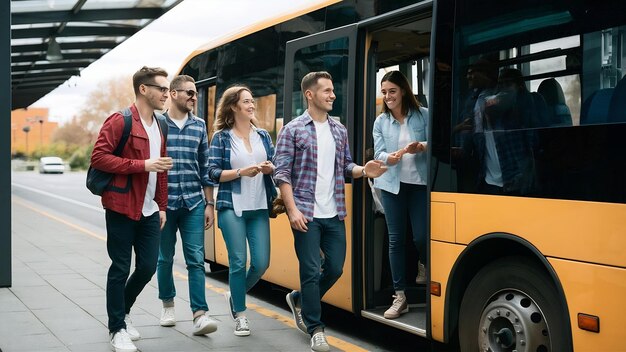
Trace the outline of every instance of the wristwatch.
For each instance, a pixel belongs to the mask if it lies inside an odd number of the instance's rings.
[[[363,167],[362,170],[362,177],[367,178],[367,173],[366,175],[365,167]]]
[[[205,200],[206,205],[209,205],[214,206],[215,204],[214,200]]]
[[[240,179],[241,175],[240,170],[242,169],[237,169],[236,172],[237,177],[239,177]]]

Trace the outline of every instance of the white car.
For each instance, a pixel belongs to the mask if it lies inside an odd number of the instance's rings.
[[[65,166],[62,159],[60,157],[56,157],[50,156],[52,157],[41,157],[39,164],[39,173],[60,173],[62,174],[65,170]]]

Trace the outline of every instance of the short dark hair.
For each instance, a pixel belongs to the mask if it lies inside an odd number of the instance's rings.
[[[185,75],[179,75],[172,79],[170,83],[170,90],[174,90],[179,89],[182,87],[183,83],[188,82],[195,84],[195,80],[191,76]]]
[[[163,68],[157,67],[150,67],[144,66],[133,75],[133,86],[135,94],[138,95],[140,85],[145,84],[155,84],[154,78],[157,76],[162,76],[167,78],[168,74]]]
[[[306,91],[317,85],[318,81],[323,78],[328,79],[332,81],[332,77],[329,72],[323,71],[318,71],[314,72],[307,73],[302,79],[301,84],[301,91],[304,97],[305,101],[307,101],[306,96],[304,95]]]
[[[407,115],[409,112],[409,110],[419,111],[420,104],[417,100],[413,93],[412,89],[407,79],[404,74],[399,71],[390,71],[385,74],[381,80],[381,86],[384,81],[388,81],[400,87],[404,92],[402,99],[401,106],[401,110],[402,114]],[[390,112],[389,108],[387,107],[386,103],[383,103],[383,112]]]

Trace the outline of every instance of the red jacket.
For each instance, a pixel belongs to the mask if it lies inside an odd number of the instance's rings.
[[[132,123],[130,135],[120,156],[114,156],[113,152],[121,139],[124,127],[124,117],[120,112],[116,112],[106,119],[100,131],[91,156],[91,166],[97,169],[115,174],[112,180],[112,185],[122,188],[126,187],[127,177],[131,173],[131,190],[125,194],[112,191],[104,191],[101,199],[104,208],[123,214],[134,220],[141,220],[143,204],[148,182],[149,173],[145,171],[145,160],[150,158],[150,152],[148,136],[141,122],[137,108],[134,104],[130,107],[132,114]],[[156,190],[154,199],[158,205],[160,210],[165,211],[167,206],[167,172],[159,172],[157,176]],[[162,141],[160,156],[166,156],[166,147],[165,138],[161,130]],[[153,123],[158,123],[155,119]]]

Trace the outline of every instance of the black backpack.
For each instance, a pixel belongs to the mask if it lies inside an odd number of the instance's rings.
[[[131,184],[131,175],[127,175],[127,181],[126,186],[122,188],[109,185],[114,174],[99,170],[94,168],[90,165],[87,173],[86,182],[86,187],[90,190],[92,194],[101,196],[104,191],[111,191],[121,193],[126,193],[130,190]],[[124,117],[124,128],[122,136],[113,154],[119,157],[130,135],[132,124],[132,113],[129,107],[120,112]],[[166,142],[168,131],[168,126],[164,117],[159,114],[155,114],[156,118]]]

